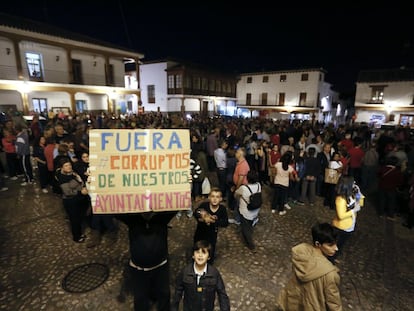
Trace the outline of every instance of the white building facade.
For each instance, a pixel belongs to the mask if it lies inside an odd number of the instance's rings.
[[[209,68],[203,68],[196,64],[183,63],[182,61],[168,60],[160,60],[141,64],[139,73],[140,77],[142,108],[143,112],[154,111],[165,113],[180,113],[188,115],[195,114],[200,114],[208,116],[216,114],[234,115],[236,108],[236,85],[237,81],[235,76],[213,71]],[[130,75],[134,75],[133,71]]]
[[[138,109],[138,103],[140,99],[140,90],[137,84],[131,89],[125,88],[125,62],[139,62],[145,55],[71,33],[42,24],[6,15],[1,13],[0,18],[0,111],[6,112],[13,111],[21,111],[25,114],[56,112],[68,113],[102,111],[117,112]]]
[[[314,119],[323,122],[341,122],[345,114],[345,106],[340,104],[338,93],[331,89],[331,84],[324,81],[325,73],[324,69],[306,69],[302,70],[296,70],[242,73],[237,84],[237,114],[241,116],[250,117],[256,117],[260,116],[268,118],[287,119]]]
[[[355,120],[358,122],[365,122],[380,127],[383,123],[414,127],[414,69],[398,68],[400,69],[367,71],[360,71],[356,85],[355,106]]]

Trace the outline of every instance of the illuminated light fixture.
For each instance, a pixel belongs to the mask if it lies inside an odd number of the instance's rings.
[[[117,97],[117,95],[116,90],[113,90],[113,91],[108,94],[108,95],[111,100],[115,100]]]
[[[385,106],[385,109],[388,114],[390,114],[392,111],[392,106],[389,104]]]
[[[22,94],[28,94],[31,90],[30,86],[27,81],[25,81],[20,85],[19,90]]]

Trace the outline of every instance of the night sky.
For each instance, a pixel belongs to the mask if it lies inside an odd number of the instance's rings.
[[[52,1],[40,0],[35,1],[2,1],[0,8],[1,12],[32,19],[119,45],[146,54],[143,62],[170,57],[215,67],[221,70],[236,73],[323,67],[328,72],[326,79],[337,90],[343,92],[353,92],[358,70],[406,67],[414,67],[414,29],[409,1],[392,1],[387,5],[377,2],[351,5],[349,1],[334,1],[328,6],[316,1],[308,1],[303,4],[296,1],[268,1],[264,3],[255,0],[248,5],[230,1],[205,1],[201,3],[183,4],[178,1],[169,1],[164,4],[157,1],[122,0],[92,1]]]

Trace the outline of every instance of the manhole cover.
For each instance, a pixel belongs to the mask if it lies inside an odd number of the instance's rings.
[[[77,267],[69,272],[64,278],[62,282],[62,288],[68,292],[75,293],[84,293],[95,289],[104,283],[107,279],[109,275],[109,268],[105,265],[97,263],[90,263]]]

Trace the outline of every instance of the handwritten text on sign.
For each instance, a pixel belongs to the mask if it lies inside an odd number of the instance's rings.
[[[189,181],[190,163],[190,136],[188,130],[158,130],[109,130],[96,129],[89,132],[91,182],[90,189],[93,210],[94,214],[137,213],[151,211],[182,210],[188,209],[191,205],[191,190]]]

